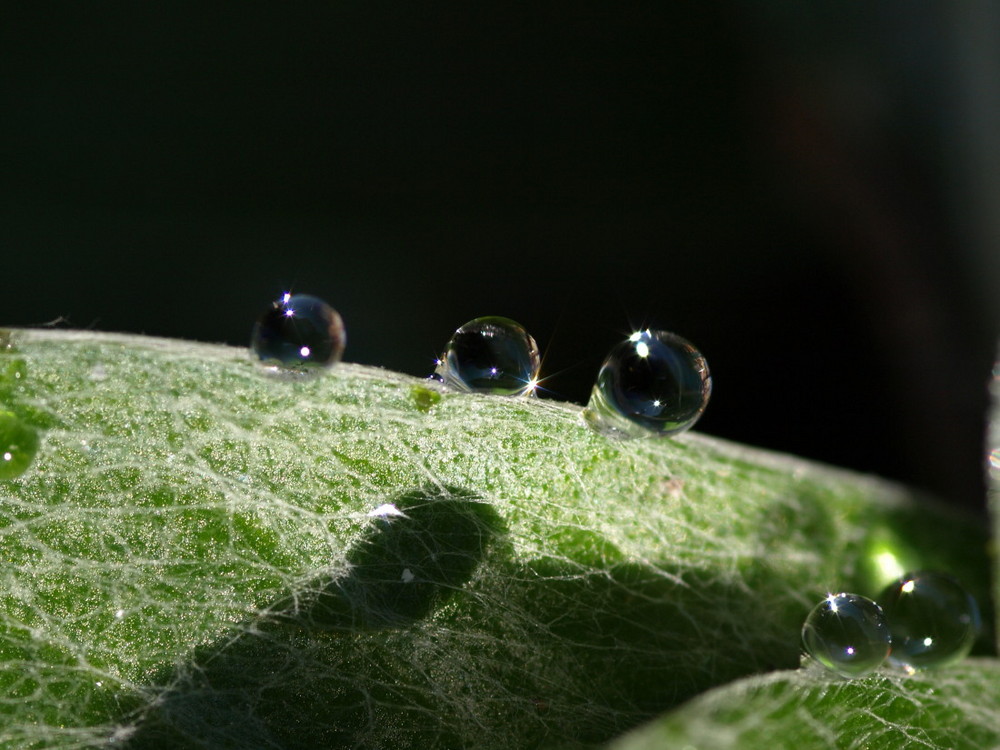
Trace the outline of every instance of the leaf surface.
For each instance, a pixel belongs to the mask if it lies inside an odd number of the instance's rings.
[[[747,678],[711,691],[665,717],[609,745],[610,750],[649,750],[665,748],[711,749],[842,750],[850,749],[884,750],[942,748],[978,750],[1000,746],[1000,663],[993,659],[974,659],[950,668],[908,676],[886,670],[854,681],[839,679],[814,667]]]
[[[0,662],[0,745],[7,747],[241,747],[585,747],[599,744],[717,685],[798,664],[800,623],[814,602],[833,589],[872,593],[901,569],[932,567],[950,570],[988,601],[985,525],[947,511],[893,484],[691,433],[669,441],[610,441],[588,429],[574,405],[445,392],[429,381],[344,363],[322,378],[289,380],[268,376],[239,349],[106,333],[18,332],[0,391],[4,409],[39,432],[38,454],[24,475],[0,481]]]

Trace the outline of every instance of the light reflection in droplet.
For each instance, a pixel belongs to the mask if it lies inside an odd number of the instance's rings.
[[[802,641],[807,653],[819,663],[828,669],[848,678],[862,677],[880,666],[890,651],[890,636],[886,619],[880,607],[872,600],[850,593],[830,594],[815,607],[806,619],[802,631]]]
[[[535,340],[521,325],[510,319],[497,316],[487,316],[472,320],[457,329],[447,344],[444,352],[438,360],[435,375],[448,386],[457,390],[511,396],[532,395],[537,385],[540,365],[540,354]]]
[[[310,295],[285,293],[262,314],[254,327],[251,343],[251,348],[256,359],[270,371],[301,374],[309,372],[314,373],[331,366],[340,360],[346,341],[346,334],[341,316],[323,301]]]
[[[647,330],[635,332],[611,350],[601,367],[584,414],[585,421],[596,430],[613,437],[666,437],[678,434],[690,428],[703,413],[711,392],[711,379],[705,359],[691,343],[669,331]]]
[[[877,599],[885,612],[892,634],[893,648],[889,661],[909,671],[949,665],[965,657],[971,649],[978,633],[981,622],[977,603],[958,581],[946,574],[933,571],[922,571],[908,574],[884,589]]]

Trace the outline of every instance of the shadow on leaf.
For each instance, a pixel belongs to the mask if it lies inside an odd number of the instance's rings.
[[[197,649],[192,660],[157,682],[168,685],[143,717],[127,745],[130,750],[161,748],[304,748],[354,746],[377,717],[393,704],[411,705],[424,698],[402,683],[370,684],[356,676],[370,669],[372,646],[387,656],[398,652],[410,626],[431,615],[459,593],[505,527],[493,507],[464,489],[435,487],[409,491],[379,509],[368,532],[348,551],[346,571],[339,575],[324,575],[268,609],[258,620],[246,624],[238,637]]]
[[[629,557],[614,533],[571,525],[547,526],[534,547],[512,548],[496,510],[466,491],[434,489],[408,492],[381,508],[370,529],[348,553],[344,573],[321,577],[274,606],[228,641],[200,648],[189,662],[159,683],[166,686],[139,723],[128,748],[422,748],[593,747],[710,688],[750,674],[798,666],[801,621],[832,578],[852,587],[856,582],[832,564],[810,575],[815,562],[879,555],[866,539],[842,539],[831,530],[831,505],[820,492],[796,515],[791,497],[785,516],[753,519],[776,534],[803,534],[798,546],[814,553],[788,558],[767,554],[773,538],[758,529],[759,548],[722,549],[716,558],[682,559],[666,546],[655,558]],[[752,532],[738,529],[725,532],[740,540]]]
[[[414,490],[381,507],[368,534],[358,541],[348,554],[346,574],[320,578],[304,590],[274,606],[270,615],[274,620],[296,622],[312,629],[351,631],[404,627],[425,617],[448,600],[470,577],[492,541],[502,529],[502,523],[493,508],[468,491],[452,488],[443,491],[435,490]]]

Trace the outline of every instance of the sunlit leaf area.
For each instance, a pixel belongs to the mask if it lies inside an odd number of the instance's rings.
[[[589,428],[578,406],[549,400],[455,392],[433,381],[343,362],[316,377],[275,377],[241,349],[136,336],[73,332],[13,331],[0,351],[0,433],[13,462],[0,477],[0,746],[7,748],[681,748],[968,748],[1000,745],[1000,712],[986,525],[889,482],[688,432],[669,439],[616,439]],[[803,658],[800,631],[808,611],[831,591],[873,596],[902,571],[940,569],[961,580],[982,607],[984,625],[970,660],[914,675],[886,666],[859,680],[844,680]]]

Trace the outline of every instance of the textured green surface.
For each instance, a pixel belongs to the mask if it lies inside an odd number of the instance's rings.
[[[856,681],[837,680],[816,669],[779,672],[767,676],[749,678],[707,693],[666,718],[613,743],[609,750],[657,750],[671,748],[709,750],[772,748],[776,750],[846,749],[891,750],[926,748],[948,748],[954,750],[982,750],[1000,745],[1000,662],[977,658],[944,670],[919,673],[912,677],[886,672]]]
[[[708,692],[612,744],[611,750],[645,750],[673,748],[712,750],[767,748],[796,750],[858,748],[869,750],[894,750],[898,748],[944,748],[976,750],[1000,747],[1000,661],[978,659],[945,668],[919,673],[911,677],[884,668],[879,674],[852,682],[839,680],[810,663],[807,669],[751,677]],[[985,449],[985,467],[989,482],[989,496],[994,525],[994,539],[1000,532],[1000,362],[996,364],[990,386],[993,406]]]
[[[829,589],[874,594],[899,567],[947,568],[987,601],[985,527],[923,504],[895,485],[693,434],[662,442],[612,442],[588,429],[575,405],[442,392],[431,382],[344,363],[322,378],[290,380],[268,377],[237,349],[146,338],[80,333],[21,332],[9,357],[24,359],[24,376],[0,392],[1,408],[38,427],[42,445],[25,475],[0,483],[0,661],[0,745],[13,748],[106,745],[135,747],[574,747],[598,744],[708,689],[743,676],[798,665],[800,622]]]

